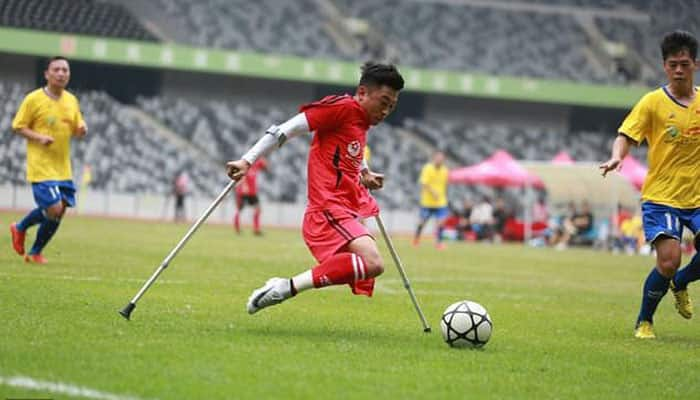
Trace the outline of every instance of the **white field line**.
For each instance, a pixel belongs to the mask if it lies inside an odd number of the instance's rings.
[[[0,385],[15,387],[37,391],[42,391],[57,394],[100,400],[142,400],[138,397],[121,395],[105,392],[90,388],[83,387],[61,382],[53,382],[37,380],[30,377],[22,376],[10,376],[8,377],[0,376]]]
[[[87,276],[55,275],[31,274],[22,274],[0,273],[0,277],[21,278],[29,277],[30,278],[54,280],[79,281],[82,282],[100,282],[107,281],[111,282],[134,283],[145,283],[146,277],[142,279],[131,278],[127,279],[119,278],[106,278],[94,276]],[[160,284],[187,284],[192,282],[183,280],[161,279],[157,281]]]

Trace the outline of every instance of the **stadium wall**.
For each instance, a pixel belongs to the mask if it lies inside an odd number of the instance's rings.
[[[291,108],[295,109],[302,103],[306,102],[313,97],[314,85],[302,82],[250,78],[181,71],[166,71],[163,78],[162,95],[166,97],[184,97],[188,99],[205,100],[224,100],[263,106],[272,103],[281,108]]]
[[[0,51],[44,57],[59,54],[78,60],[164,69],[198,71],[210,73],[335,85],[355,85],[359,73],[357,63],[323,59],[312,59],[272,54],[250,53],[208,48],[197,48],[169,43],[164,44],[78,35],[54,33],[22,29],[0,28]],[[635,102],[648,87],[595,85],[563,81],[485,75],[464,71],[443,71],[401,67],[407,81],[407,90],[424,93],[447,94],[458,96],[540,102],[610,108],[627,108]]]
[[[78,195],[78,206],[68,212],[80,215],[106,217],[172,221],[174,216],[174,197],[151,194],[131,194],[81,189]],[[264,202],[261,217],[263,226],[270,226],[299,229],[301,225],[305,208],[304,204]],[[8,210],[25,212],[36,207],[30,185],[16,186],[5,184],[0,186],[0,210]],[[417,224],[417,210],[393,210],[381,212],[388,230],[394,233],[409,234]],[[230,224],[235,211],[233,198],[227,197],[209,217],[208,223]],[[208,197],[188,196],[185,203],[187,220],[194,221],[214,200]],[[243,210],[245,221],[252,219],[250,210]],[[372,221],[369,226],[375,226]]]

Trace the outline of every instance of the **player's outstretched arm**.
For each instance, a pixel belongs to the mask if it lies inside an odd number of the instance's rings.
[[[242,156],[240,160],[230,161],[226,164],[228,176],[232,179],[237,181],[243,177],[247,172],[252,164],[259,158],[268,154],[276,148],[281,147],[287,140],[305,133],[309,133],[309,126],[305,113],[299,113],[287,121],[280,125],[272,125],[258,141]]]
[[[628,155],[631,144],[635,143],[632,139],[620,133],[616,138],[613,144],[611,158],[607,161],[599,165],[599,168],[603,177],[605,177],[608,172],[614,170],[619,170],[622,165],[622,160]]]

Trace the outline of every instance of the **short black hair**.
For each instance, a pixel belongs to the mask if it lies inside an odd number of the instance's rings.
[[[662,56],[664,61],[670,56],[681,52],[687,50],[690,56],[694,61],[697,58],[698,42],[696,38],[689,32],[681,30],[677,30],[672,32],[667,33],[663,38],[660,45]]]
[[[387,86],[397,91],[404,89],[404,79],[394,64],[384,64],[368,61],[361,68],[362,74],[358,85],[373,86]]]
[[[48,59],[45,65],[45,70],[48,70],[52,62],[62,60],[68,62],[69,62],[68,59],[62,56],[55,56]]]

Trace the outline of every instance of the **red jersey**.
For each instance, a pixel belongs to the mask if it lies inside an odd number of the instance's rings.
[[[263,158],[258,158],[251,166],[240,184],[236,186],[235,190],[237,195],[249,195],[247,196],[257,195],[257,175],[260,170],[267,169],[267,161]]]
[[[342,209],[358,216],[367,203],[368,192],[360,183],[360,170],[366,142],[366,135],[370,125],[369,115],[351,95],[328,96],[319,101],[301,107],[300,111],[305,113],[310,129],[314,134],[309,153],[307,171],[308,175],[307,212],[331,209]]]

